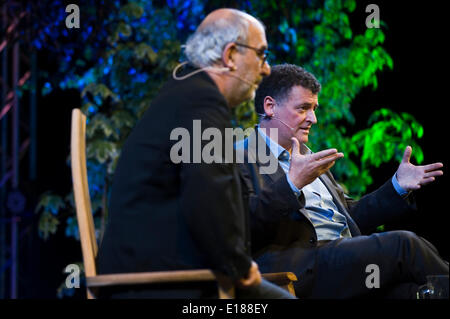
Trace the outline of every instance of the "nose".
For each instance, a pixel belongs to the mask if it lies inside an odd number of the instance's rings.
[[[309,113],[308,111],[308,115],[307,119],[310,123],[315,124],[317,123],[317,118],[315,114],[315,111],[311,109]]]
[[[271,72],[271,68],[268,62],[266,61],[265,61],[262,67],[261,71],[261,75],[264,76],[269,76]]]

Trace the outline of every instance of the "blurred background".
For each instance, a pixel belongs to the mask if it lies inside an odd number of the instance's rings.
[[[431,241],[447,261],[449,257],[446,193],[449,189],[446,120],[448,59],[443,48],[446,35],[442,2],[434,1],[419,6],[397,1],[372,1],[339,0],[181,1],[120,0],[110,1],[1,1],[0,12],[0,89],[0,298],[85,298],[85,289],[67,289],[64,285],[66,265],[82,263],[77,223],[74,210],[69,157],[70,145],[70,117],[72,108],[81,108],[87,116],[87,155],[90,192],[98,239],[103,235],[110,185],[123,142],[175,66],[183,59],[182,45],[209,11],[222,7],[238,8],[258,17],[266,26],[271,64],[288,62],[303,66],[321,81],[323,89],[319,96],[318,123],[312,131],[310,146],[314,151],[334,146],[347,155],[333,167],[333,173],[350,194],[356,198],[377,188],[394,174],[406,145],[413,145],[413,163],[444,162],[444,177],[416,192],[419,213],[395,224],[380,225],[378,231],[397,229],[411,230]],[[233,126],[249,127],[255,123],[256,117],[251,101],[233,110]]]

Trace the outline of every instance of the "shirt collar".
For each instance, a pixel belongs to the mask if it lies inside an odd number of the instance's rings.
[[[259,134],[263,137],[270,150],[274,156],[278,159],[281,154],[286,151],[286,152],[288,151],[272,139],[267,135],[264,133],[265,129],[261,129],[259,125],[257,126]]]
[[[264,133],[265,129],[264,130],[260,128],[260,125],[256,125],[259,133],[264,139],[270,150],[274,156],[278,159],[279,159],[281,154],[285,152],[290,156],[289,152],[284,148]],[[310,154],[312,153],[310,149],[304,144],[301,144],[301,153],[304,154]]]

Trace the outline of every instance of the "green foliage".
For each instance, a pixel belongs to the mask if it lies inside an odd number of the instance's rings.
[[[419,163],[423,158],[420,146],[414,141],[422,136],[424,130],[413,117],[406,113],[398,114],[386,109],[376,111],[369,119],[369,127],[353,135],[348,133],[348,128],[355,124],[356,120],[353,114],[352,102],[364,87],[378,88],[377,73],[386,68],[393,69],[393,61],[382,45],[385,37],[382,29],[367,29],[361,34],[354,34],[348,17],[354,10],[365,10],[357,6],[356,0],[313,0],[307,1],[237,0],[235,6],[258,17],[265,23],[268,41],[272,55],[269,62],[274,64],[287,62],[300,65],[317,76],[323,87],[319,100],[320,106],[317,112],[318,123],[312,131],[310,138],[310,147],[316,151],[326,148],[335,147],[349,156],[337,162],[333,169],[338,180],[356,197],[362,194],[372,182],[371,169],[383,163],[398,160],[406,145],[412,145],[414,149],[413,155]],[[199,1],[191,1],[181,5],[180,1],[168,1],[168,7],[157,2],[139,0],[108,2],[108,11],[103,19],[94,19],[85,15],[95,15],[97,8],[91,3],[92,10],[84,10],[83,19],[97,23],[78,57],[70,61],[61,61],[59,71],[50,77],[43,89],[47,94],[54,87],[79,89],[82,99],[81,110],[88,116],[87,133],[87,160],[91,200],[96,224],[101,234],[107,212],[107,205],[111,181],[123,143],[141,115],[149,106],[151,101],[178,62],[181,52],[181,45],[207,12]],[[36,211],[41,211],[40,232],[44,239],[56,231],[57,227],[64,221],[67,236],[77,237],[77,230],[72,193],[64,197],[48,193],[44,194]],[[246,128],[258,123],[252,102],[248,102],[233,110],[233,125]],[[207,1],[209,10],[230,5],[224,1]]]
[[[117,3],[110,8],[109,17],[98,24],[98,29],[110,31],[105,41],[100,33],[97,40],[105,42],[103,47],[86,44],[84,53],[70,64],[64,63],[59,71],[65,75],[62,79],[60,74],[53,77],[53,83],[48,82],[44,87],[43,93],[50,93],[52,87],[58,86],[63,89],[74,88],[79,89],[82,99],[81,110],[87,115],[86,142],[88,176],[92,208],[95,218],[95,224],[102,228],[107,212],[107,202],[109,188],[122,145],[139,118],[150,104],[151,100],[177,63],[180,53],[180,43],[177,36],[176,22],[168,7],[154,7],[150,1],[134,0],[121,6]],[[36,211],[42,211],[39,227],[39,232],[44,239],[55,233],[60,222],[65,222],[66,235],[78,238],[76,218],[66,216],[74,216],[73,194],[66,197],[44,194]]]
[[[41,212],[38,229],[40,237],[41,237],[45,240],[47,240],[51,234],[55,234],[56,233],[59,222],[58,218],[56,216],[60,210],[64,208],[65,204],[63,200],[60,196],[52,194],[49,191],[41,196],[41,198],[34,212]]]
[[[423,153],[416,143],[414,137],[421,138],[423,134],[423,127],[409,114],[405,113],[397,114],[388,109],[384,108],[373,113],[369,120],[369,124],[373,123],[372,126],[359,132],[352,137],[352,141],[357,147],[353,149],[358,156],[359,154],[359,149],[362,148],[362,155],[361,160],[363,164],[378,167],[383,163],[388,162],[393,158],[400,162],[402,158],[406,146],[411,145],[414,149],[418,148],[413,152],[413,156],[419,164],[423,161]]]

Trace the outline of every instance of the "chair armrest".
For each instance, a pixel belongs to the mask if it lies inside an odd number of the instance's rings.
[[[152,272],[130,273],[109,274],[86,277],[86,284],[88,288],[123,285],[146,284],[157,283],[213,281],[218,281],[221,287],[218,294],[224,297],[234,296],[234,290],[230,282],[218,274],[214,274],[210,269],[200,269],[198,270],[182,270],[170,271]],[[280,273],[272,273],[262,274],[263,278],[288,290],[291,294],[295,296],[295,291],[292,282],[298,280],[295,274],[291,272],[282,272]]]
[[[262,274],[262,277],[267,280],[271,282],[279,285],[283,285],[288,284],[291,282],[298,281],[297,277],[294,273],[290,272],[281,272],[277,273],[266,273]]]
[[[133,273],[105,274],[86,278],[86,283],[87,287],[99,287],[117,285],[146,284],[155,283],[183,282],[198,281],[213,281],[217,280],[216,277],[212,271],[208,269],[201,269],[199,270],[190,270],[151,272]]]
[[[294,273],[290,272],[280,272],[278,273],[268,273],[262,274],[262,277],[267,280],[287,290],[291,295],[295,296],[295,290],[293,284],[293,282],[298,281],[297,277]]]

